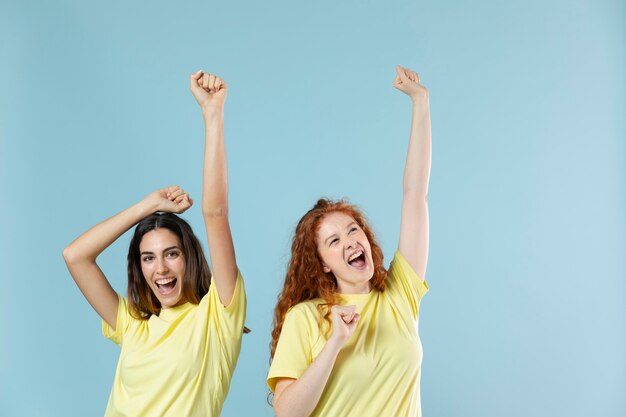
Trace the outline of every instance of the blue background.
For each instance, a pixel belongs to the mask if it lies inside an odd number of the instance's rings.
[[[203,133],[201,114],[188,89],[188,74],[200,68],[221,75],[230,85],[225,121],[231,189],[231,219],[239,263],[245,275],[249,300],[247,325],[254,331],[246,337],[223,416],[272,416],[265,402],[270,322],[289,253],[290,237],[298,218],[321,196],[348,197],[366,211],[389,260],[397,244],[403,167],[410,123],[410,100],[391,87],[396,63],[416,69],[432,95],[433,163],[430,192],[431,248],[427,277],[432,290],[422,304],[420,326],[425,353],[422,382],[424,416],[623,416],[626,409],[626,220],[626,125],[626,5],[621,0],[409,1],[123,2],[2,0],[0,14],[0,140],[2,297],[0,301],[0,414],[4,416],[90,416],[103,414],[117,362],[118,348],[100,335],[100,321],[75,286],[61,259],[62,248],[87,228],[137,201],[156,188],[178,183],[200,198]],[[125,291],[125,259],[129,238],[126,234],[99,258],[100,264],[117,291]],[[205,242],[198,206],[184,215]]]

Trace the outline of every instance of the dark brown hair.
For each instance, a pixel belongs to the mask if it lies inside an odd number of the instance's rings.
[[[200,243],[187,222],[176,215],[171,213],[155,213],[145,218],[139,222],[135,229],[134,234],[131,240],[128,255],[128,300],[130,313],[137,319],[147,319],[153,314],[158,315],[161,310],[161,304],[148,285],[142,273],[139,247],[143,237],[148,232],[161,228],[168,229],[178,237],[186,264],[186,269],[182,284],[182,292],[181,297],[188,302],[198,304],[204,295],[208,293],[211,282],[211,272]]]

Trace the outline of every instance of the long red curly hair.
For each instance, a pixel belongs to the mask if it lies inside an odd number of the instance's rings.
[[[370,282],[372,288],[379,291],[384,291],[387,272],[383,265],[383,255],[382,250],[375,240],[373,232],[367,223],[363,213],[345,200],[334,201],[326,199],[319,199],[313,208],[306,213],[300,220],[296,228],[291,249],[291,258],[289,262],[282,291],[278,298],[278,302],[275,309],[273,324],[270,363],[273,358],[287,311],[295,305],[301,302],[319,298],[325,301],[319,306],[331,306],[336,304],[335,294],[337,289],[337,282],[332,272],[327,273],[323,271],[322,262],[317,249],[317,234],[321,222],[326,215],[335,212],[340,212],[352,217],[365,233],[370,244],[374,266],[374,272]],[[325,315],[320,317],[320,324],[322,319],[330,320],[330,309],[327,309]]]

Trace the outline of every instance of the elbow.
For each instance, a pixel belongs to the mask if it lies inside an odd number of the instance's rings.
[[[428,189],[422,189],[407,187],[403,187],[403,195],[405,199],[410,199],[417,202],[422,203],[428,204]]]
[[[71,265],[69,264],[75,263],[76,259],[76,255],[74,250],[73,250],[71,244],[63,249],[62,254],[64,260],[66,264]]]
[[[203,216],[205,219],[222,218],[227,218],[228,216],[228,209],[225,207],[207,207],[203,206],[202,211]]]
[[[305,412],[302,408],[298,407],[295,408],[291,407],[286,403],[284,401],[282,402],[275,397],[274,400],[273,405],[275,417],[303,417],[310,416],[310,412]]]
[[[87,255],[81,252],[81,250],[72,243],[62,250],[62,255],[64,260],[67,266],[76,265],[90,259]]]
[[[278,405],[277,405],[275,401],[274,406],[274,412],[276,417],[288,417],[288,413],[287,413]]]
[[[288,417],[288,414],[286,410],[282,407],[282,403],[280,400],[280,395],[276,395],[276,392],[274,395],[273,401],[273,405],[275,416],[276,417]]]

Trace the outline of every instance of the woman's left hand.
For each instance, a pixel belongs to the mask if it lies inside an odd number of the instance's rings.
[[[227,94],[227,86],[224,80],[214,74],[204,73],[202,71],[198,71],[190,76],[190,89],[194,97],[202,109],[203,110],[214,108],[223,109]]]
[[[148,195],[143,201],[150,206],[154,211],[175,213],[180,214],[184,212],[193,205],[193,201],[183,189],[177,186],[171,186],[154,191]]]
[[[420,84],[419,74],[407,68],[404,68],[397,64],[396,70],[397,74],[393,84],[394,87],[408,95],[414,103],[420,102],[428,100],[428,90]]]

